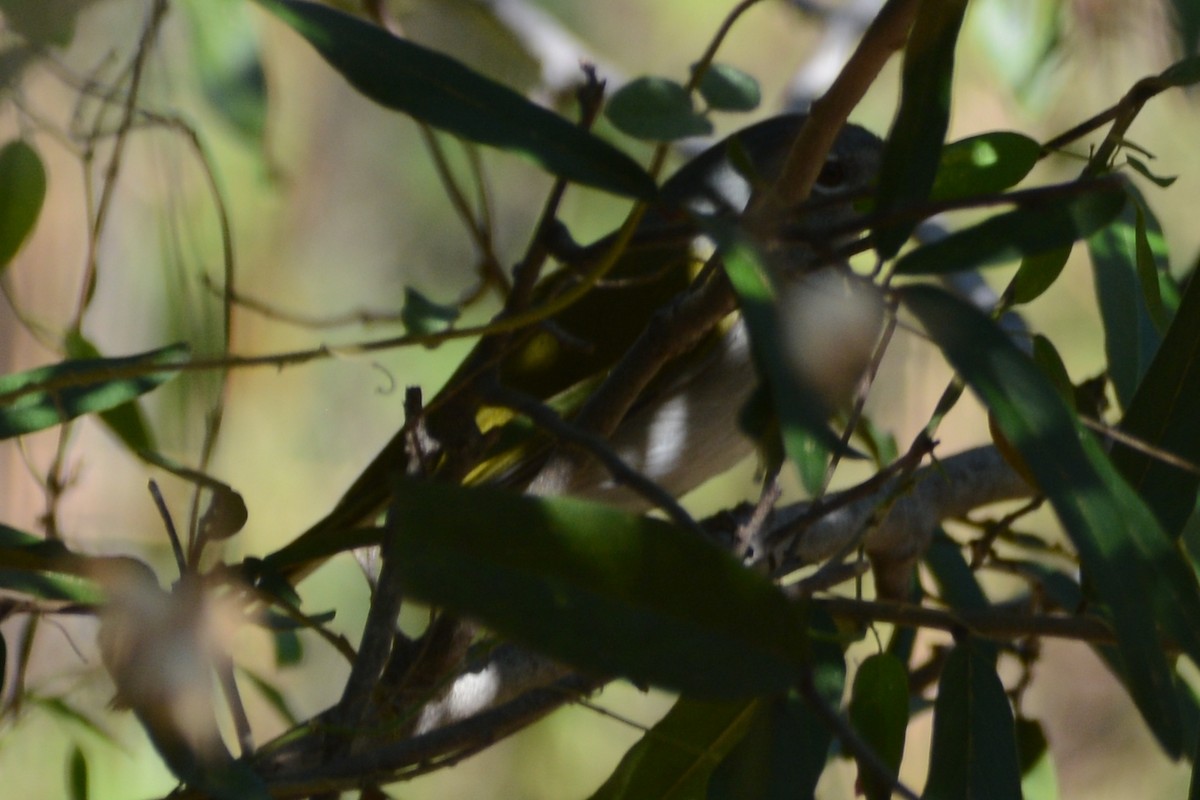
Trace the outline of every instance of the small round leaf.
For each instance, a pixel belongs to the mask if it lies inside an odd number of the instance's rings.
[[[682,85],[664,78],[642,77],[632,81],[614,93],[606,108],[606,116],[622,132],[635,138],[664,141],[712,133],[712,123],[695,111],[690,95]]]

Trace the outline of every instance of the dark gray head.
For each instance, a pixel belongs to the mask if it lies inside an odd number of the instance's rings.
[[[804,114],[786,114],[767,119],[739,131],[704,151],[686,164],[663,184],[660,196],[664,207],[688,210],[700,214],[739,214],[745,210],[754,189],[769,186],[780,172],[790,149],[806,118]],[[842,129],[812,190],[808,204],[815,209],[825,208],[841,197],[858,197],[871,186],[877,174],[882,152],[882,140],[859,125],[846,124]]]

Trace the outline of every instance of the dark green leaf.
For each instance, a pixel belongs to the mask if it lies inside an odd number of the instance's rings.
[[[1161,188],[1165,188],[1170,186],[1178,180],[1177,176],[1159,176],[1151,172],[1148,166],[1140,160],[1132,156],[1126,155],[1126,158],[1129,164],[1135,171]]]
[[[136,400],[131,400],[100,413],[101,421],[128,449],[131,453],[154,450],[154,442],[150,428]],[[78,331],[73,331],[66,336],[65,344],[68,357],[75,360],[102,360],[103,356],[97,348]]]
[[[681,138],[710,134],[713,126],[705,117],[695,111],[690,94],[685,87],[669,79],[654,77],[642,77],[628,83],[615,92],[606,105],[605,114],[612,123],[625,134],[638,138],[659,141],[670,141]]]
[[[1006,131],[994,131],[947,144],[942,150],[935,179],[929,195],[931,201],[947,201],[996,193],[1014,186],[1024,178],[1038,161],[1041,148],[1038,142],[1022,134]]]
[[[192,55],[204,94],[211,107],[238,133],[255,144],[261,142],[267,119],[267,86],[261,60],[259,36],[248,4],[241,0],[189,0],[181,4],[187,16]]]
[[[1069,407],[1075,408],[1075,390],[1064,362],[1051,341],[1044,336],[1038,334],[1033,337],[1033,351],[1032,356],[1034,361],[1042,372],[1053,385]]]
[[[21,247],[37,221],[44,199],[46,188],[46,173],[39,155],[32,146],[23,141],[13,141],[5,145],[0,151],[0,272],[1,274]]]
[[[334,9],[301,0],[257,0],[304,36],[339,73],[364,95],[378,103],[466,139],[524,154],[559,177],[627,196],[650,200],[657,191],[650,176],[627,155],[550,111],[532,103],[513,90],[475,72],[454,59],[392,35],[382,29]]]
[[[16,593],[53,601],[67,601],[85,604],[96,602],[100,596],[96,586],[87,578],[93,559],[70,552],[62,542],[49,540],[0,524],[0,588]]]
[[[1059,797],[1058,784],[1054,763],[1045,734],[1040,723],[1034,720],[1018,716],[1015,722],[1015,727],[1022,780],[1022,796],[1027,800],[1048,800]]]
[[[1155,621],[1173,636],[1185,653],[1200,655],[1200,594],[1194,573],[1144,503],[1116,471],[1092,436],[1077,422],[1061,397],[1035,366],[988,318],[967,304],[931,286],[902,289],[902,299],[954,366],[991,412],[998,427],[1020,453],[1078,551],[1085,572],[1109,611],[1128,672],[1130,693],[1165,750],[1177,755],[1182,747],[1179,713],[1173,698],[1171,672],[1156,633]]]
[[[938,528],[925,558],[936,582],[940,599],[954,609],[969,611],[980,611],[989,608],[990,604],[979,583],[977,577],[966,562],[959,544],[947,535],[943,529]]]
[[[1125,205],[1114,223],[1088,238],[1096,292],[1105,334],[1105,345],[1109,375],[1121,406],[1126,408],[1160,344],[1161,335],[1155,324],[1137,267],[1139,252],[1137,231],[1139,208],[1145,205],[1141,194],[1131,183],[1126,186],[1131,201]],[[1157,230],[1157,223],[1148,217],[1144,224]]]
[[[1068,184],[1022,196],[1020,206],[1015,210],[1003,213],[935,242],[922,246],[903,256],[896,262],[895,271],[901,274],[942,274],[1002,263],[1064,247],[1101,229],[1115,218],[1127,201],[1122,185],[1106,181],[1089,186]]]
[[[967,1],[920,2],[905,51],[900,106],[885,146],[879,179],[876,211],[885,219],[896,212],[910,210],[926,203],[937,174],[949,118],[955,47]],[[875,229],[875,248],[882,259],[889,259],[895,255],[917,225],[916,217],[884,224]]]
[[[1020,771],[1012,711],[991,656],[979,653],[969,641],[956,647],[947,658],[939,684],[934,713],[934,724],[928,780],[923,795],[924,800],[1009,800],[1021,797]]]
[[[1200,463],[1200,418],[1195,409],[1196,398],[1200,396],[1200,280],[1193,279],[1188,284],[1172,323],[1130,402],[1120,425],[1122,432],[1153,447],[1163,449],[1192,464]],[[1150,508],[1168,533],[1176,537],[1193,511],[1200,479],[1193,473],[1165,463],[1154,456],[1118,443],[1113,448],[1113,463]]]
[[[277,667],[291,666],[299,663],[303,657],[303,647],[298,635],[294,630],[281,630],[275,632],[273,638],[275,653],[275,663]]]
[[[184,358],[188,351],[186,345],[178,344],[134,356],[100,359],[70,360],[20,373],[0,377],[0,395],[29,391],[9,401],[0,401],[0,439],[21,435],[57,425],[84,414],[105,411],[115,408],[142,394],[149,392],[173,377],[177,373],[170,367]],[[164,368],[135,377],[106,379],[103,375],[112,370],[125,370],[139,366]]]
[[[761,102],[761,93],[759,85],[754,77],[729,65],[713,63],[709,65],[701,79],[698,88],[709,108],[715,110],[744,112],[754,110]]]
[[[410,287],[406,287],[403,305],[401,311],[401,321],[407,333],[418,335],[432,334],[444,330],[460,316],[458,307],[435,303],[418,291]]]
[[[1164,301],[1164,284],[1172,284],[1165,238],[1157,220],[1148,209],[1139,204],[1135,206],[1136,212],[1135,241],[1136,269],[1147,313],[1160,334],[1164,334],[1178,305],[1178,297],[1174,297],[1174,305],[1169,309]]]
[[[780,800],[811,797],[829,756],[832,735],[822,721],[795,692],[769,700],[753,719],[749,730],[729,755],[712,774],[705,800]]]
[[[1041,296],[1059,277],[1066,264],[1072,249],[1070,245],[1024,257],[1011,283],[1012,301],[1016,304],[1028,303]]]
[[[67,770],[68,776],[68,789],[70,800],[86,800],[89,796],[88,767],[86,757],[76,744],[71,750],[68,759],[68,766]]]
[[[849,704],[849,714],[852,724],[884,764],[888,766],[894,775],[898,773],[903,753],[909,716],[908,670],[899,659],[886,653],[879,653],[865,659],[856,672]],[[892,785],[881,783],[876,773],[860,765],[860,782],[864,795],[870,800],[888,800],[892,795]]]
[[[403,584],[415,597],[477,619],[502,634],[581,668],[680,690],[700,697],[733,698],[781,690],[794,682],[806,664],[806,636],[798,614],[772,583],[745,569],[720,549],[665,521],[627,514],[600,505],[563,498],[535,499],[488,487],[467,488],[440,484],[403,482],[397,486],[391,519],[397,534]]]
[[[643,798],[662,798],[668,800],[704,797],[711,773],[745,734],[753,719],[764,711],[762,700],[714,702],[699,701],[684,697],[678,700],[671,710],[630,749],[604,784],[591,796],[591,800],[639,800]]]

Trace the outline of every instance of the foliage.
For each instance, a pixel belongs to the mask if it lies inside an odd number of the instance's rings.
[[[60,356],[50,365],[20,364],[0,379],[0,437],[57,436],[39,534],[0,523],[0,576],[5,616],[24,619],[26,635],[0,637],[6,723],[53,708],[94,739],[111,735],[63,694],[46,702],[26,683],[38,619],[81,614],[99,618],[98,647],[122,706],[132,710],[185,796],[292,797],[355,789],[372,798],[387,785],[448,767],[616,680],[677,693],[676,705],[626,752],[594,798],[808,796],[841,759],[852,759],[867,797],[915,796],[903,769],[920,717],[933,715],[924,797],[1012,797],[1046,783],[1047,736],[1022,705],[1043,639],[1085,640],[1115,674],[1163,753],[1176,760],[1195,756],[1200,719],[1185,661],[1200,664],[1200,589],[1191,541],[1200,476],[1200,425],[1188,399],[1197,396],[1200,282],[1174,275],[1154,201],[1174,180],[1153,174],[1127,132],[1147,104],[1200,82],[1195,12],[1175,3],[1183,60],[1136,83],[1108,109],[1048,141],[1001,129],[947,142],[968,4],[889,0],[826,95],[807,110],[747,126],[662,179],[671,145],[759,107],[763,93],[750,74],[716,58],[750,4],[739,4],[683,80],[641,76],[608,93],[591,66],[577,73],[576,111],[553,110],[448,54],[393,34],[385,5],[269,0],[223,3],[224,25],[185,0],[199,83],[215,114],[261,155],[268,147],[272,97],[257,26],[305,43],[358,94],[419,124],[446,192],[476,249],[478,287],[445,304],[405,286],[397,336],[253,356],[233,352],[234,320],[253,313],[298,322],[283,309],[238,295],[230,209],[204,143],[206,135],[141,94],[172,3],[154,0],[128,64],[101,100],[65,77],[94,124],[63,136],[91,169],[104,139],[103,181],[88,204],[86,259],[74,308],[56,331],[19,312],[21,329]],[[247,446],[221,433],[230,373],[459,340],[475,343],[439,392],[406,391],[404,425],[323,518],[256,557],[234,558],[254,486],[233,487],[210,472],[214,450]],[[83,331],[101,315],[94,303],[101,272],[113,274],[101,242],[120,199],[114,188],[140,127],[161,129],[188,143],[209,188],[222,236],[221,343],[190,341],[109,357]],[[181,538],[153,481],[179,579],[164,591],[146,553],[115,557],[61,527],[71,431],[93,415],[132,459],[193,487],[192,513]],[[5,97],[22,126],[0,149],[0,274],[20,273],[55,182],[48,123],[20,89],[71,46],[88,3],[71,3],[50,23],[14,0],[0,4],[7,23]],[[628,446],[656,428],[644,416],[669,404],[663,397],[710,398],[702,438],[713,445],[756,439],[764,466],[761,498],[697,520],[679,496],[694,486]],[[1060,281],[1073,250],[1092,265],[1105,341],[1105,381],[1071,382],[1062,343],[1010,323]],[[869,418],[879,365],[901,325],[914,326],[954,372],[906,450]],[[512,271],[503,270],[483,162],[495,151],[515,153],[544,178],[545,202]],[[350,672],[324,712],[304,719],[282,685],[237,649],[230,632],[250,626],[275,642],[276,669],[303,673],[314,642],[344,658]],[[328,559],[377,547],[368,617],[353,644],[328,627],[338,609],[314,611],[301,582]],[[218,374],[201,446],[180,464],[143,404],[200,374]],[[845,122],[901,41],[903,65],[894,121],[882,142]],[[578,246],[567,232],[563,198],[588,189],[626,201],[624,223],[593,245]],[[941,422],[970,390],[988,412],[990,445],[955,454],[937,443]],[[289,726],[274,740],[257,740],[237,689],[251,686]],[[954,289],[953,278],[1019,263],[1006,289],[981,301]],[[966,539],[941,527],[998,501],[1027,501]],[[73,744],[66,762],[70,797],[88,797],[96,782],[87,748]],[[831,493],[827,487],[846,462],[869,464],[870,478]],[[951,233],[929,235],[933,216],[965,210],[974,216]],[[1058,526],[1032,535],[1019,526],[1044,501]],[[1034,168],[1042,161],[1077,164],[1078,177],[1053,182]],[[801,477],[813,497],[780,500],[779,478]],[[416,602],[431,611],[416,633],[395,622]],[[792,317],[828,311],[830,332],[798,327]],[[444,133],[464,142],[466,167],[447,158]],[[849,371],[833,391],[816,359]],[[491,293],[501,306],[482,324],[476,300]],[[828,273],[838,275],[832,295],[805,295]],[[1046,16],[1036,38],[1054,42],[1060,21]],[[990,575],[1016,576],[1016,590],[997,592]],[[721,372],[741,335],[740,371]],[[1023,55],[1027,72],[1043,69],[1044,53]],[[228,713],[240,751],[219,731]],[[1070,163],[1093,133],[1100,144]],[[357,424],[333,413],[330,429]]]

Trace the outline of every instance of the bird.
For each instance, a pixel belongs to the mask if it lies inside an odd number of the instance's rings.
[[[462,363],[428,407],[427,426],[448,453],[466,441],[484,442],[457,469],[435,466],[438,479],[499,483],[538,493],[538,470],[551,450],[549,439],[526,436],[514,447],[505,442],[506,424],[492,424],[483,438],[476,425],[487,402],[461,388],[482,372],[505,389],[550,403],[569,418],[571,406],[595,386],[633,344],[654,312],[688,289],[696,275],[697,219],[739,219],[759,191],[771,186],[806,120],[804,113],[773,116],[735,132],[687,161],[662,184],[656,202],[647,210],[621,256],[597,287],[550,319],[497,341],[484,338]],[[752,451],[755,444],[738,430],[737,417],[757,383],[746,325],[735,316],[692,350],[668,365],[612,433],[609,444],[620,457],[676,498],[739,462]],[[805,262],[814,262],[814,243],[833,244],[822,232],[863,216],[854,206],[872,189],[882,155],[882,141],[865,128],[848,123],[841,129],[806,202],[789,214],[804,241],[782,248],[790,281],[806,271]],[[329,513],[268,560],[293,581],[312,571],[318,555],[340,549],[334,541],[353,529],[371,525],[387,505],[395,479],[406,470],[407,426],[379,451]],[[572,285],[613,243],[616,233],[579,247],[561,230],[554,250],[562,267],[539,281],[534,297],[551,297]],[[640,511],[647,504],[638,494],[614,483],[602,467],[584,462],[560,491]],[[514,415],[502,411],[497,418],[508,423]]]

